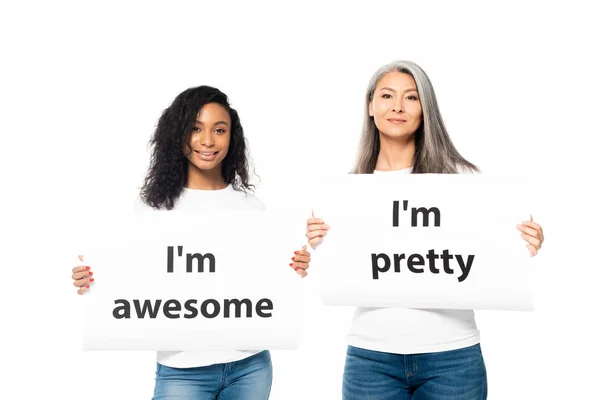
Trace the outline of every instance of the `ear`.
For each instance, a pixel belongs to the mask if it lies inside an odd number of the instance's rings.
[[[182,146],[182,150],[185,156],[187,157],[191,154],[192,150],[190,145],[189,140],[191,140],[191,135],[188,139],[188,142],[185,141],[185,137],[184,135],[181,139]]]
[[[372,99],[369,103],[368,109],[369,115],[369,116],[373,117],[374,116],[373,109]]]
[[[187,158],[191,155],[192,151],[189,145],[185,144],[182,148],[183,153],[186,158]]]

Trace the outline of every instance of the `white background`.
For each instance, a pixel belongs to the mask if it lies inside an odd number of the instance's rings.
[[[17,399],[47,398],[76,399],[149,399],[153,391],[155,365],[153,352],[82,352],[81,347],[82,299],[76,295],[70,279],[78,220],[90,210],[103,205],[131,203],[148,165],[147,141],[161,112],[182,89],[201,84],[215,85],[229,95],[242,120],[261,181],[257,194],[269,208],[306,206],[305,196],[315,178],[349,171],[358,142],[366,83],[378,66],[396,59],[412,59],[423,67],[432,79],[447,127],[460,153],[487,172],[527,173],[535,179],[534,218],[543,225],[547,240],[535,264],[535,313],[476,312],[489,379],[490,399],[591,398],[596,381],[598,299],[597,214],[598,77],[597,40],[599,34],[592,6],[583,1],[479,4],[462,2],[373,2],[359,9],[333,2],[262,5],[256,2],[245,4],[126,2],[23,2],[0,6],[1,183],[2,275],[0,282],[2,306],[2,397]],[[272,399],[341,399],[341,378],[352,309],[320,306],[316,294],[318,270],[306,278],[305,304],[312,314],[299,352],[273,352],[274,372]],[[126,276],[134,285],[137,276]]]

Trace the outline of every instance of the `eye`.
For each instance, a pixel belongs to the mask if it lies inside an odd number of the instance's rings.
[[[222,134],[226,133],[226,130],[222,128],[217,128],[216,131],[218,134]]]
[[[381,96],[381,97],[385,99],[390,99],[393,97],[389,94],[386,93]]]
[[[413,95],[409,95],[408,97],[407,95],[407,99],[412,100],[418,100],[417,96]]]
[[[195,126],[192,128],[192,132],[199,132],[201,129],[199,127]]]

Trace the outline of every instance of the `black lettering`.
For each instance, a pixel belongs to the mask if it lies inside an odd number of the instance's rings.
[[[144,318],[147,311],[152,319],[156,318],[158,312],[161,304],[162,300],[156,300],[154,309],[151,308],[151,300],[145,300],[142,308],[140,309],[140,300],[133,300],[134,305],[138,318]]]
[[[408,268],[411,272],[418,273],[423,273],[425,269],[418,269],[413,267],[416,265],[420,266],[424,265],[424,258],[419,254],[413,254],[408,258],[407,262]]]
[[[191,299],[193,300],[187,300],[185,303],[185,309],[191,312],[191,314],[186,314],[185,313],[184,318],[189,319],[197,317],[198,313],[198,310],[194,307],[191,306],[191,304],[197,304],[197,300]]]
[[[198,261],[198,272],[204,272],[204,260],[208,258],[209,264],[209,272],[215,272],[215,258],[212,253],[208,253],[204,255],[202,254],[197,253],[193,254],[187,254],[186,268],[188,273],[192,271],[193,267],[192,266],[193,259]]]
[[[256,306],[256,314],[261,317],[264,318],[270,318],[272,315],[272,313],[266,313],[263,311],[272,311],[273,309],[273,303],[270,299],[266,298],[262,298],[264,299],[259,300]]]
[[[371,254],[372,258],[372,267],[373,279],[378,279],[378,276],[379,272],[385,272],[389,270],[390,266],[390,261],[389,257],[385,254],[381,253],[382,254]],[[381,257],[384,261],[385,265],[384,265],[383,269],[380,269],[378,265],[378,261]]]
[[[168,246],[167,263],[167,273],[172,273],[173,271],[173,257],[174,259],[173,250],[173,246]]]
[[[220,312],[220,305],[218,301],[213,299],[209,299],[204,301],[201,305],[201,309],[200,311],[202,315],[206,318],[213,318],[217,316]],[[212,314],[209,314],[207,310],[208,306],[208,304],[212,304],[213,306],[213,310]]]
[[[394,254],[394,268],[395,272],[400,272],[400,261],[406,258],[404,253],[401,254]]]
[[[114,318],[118,319],[122,319],[124,318],[129,319],[130,317],[130,305],[128,301],[124,299],[119,299],[114,301],[116,305],[117,304],[121,303],[123,305],[118,307],[117,307],[113,310],[113,314]]]
[[[465,265],[463,260],[462,255],[456,255],[456,258],[459,265],[461,269],[462,273],[460,277],[458,277],[458,281],[461,282],[465,280],[468,277],[475,255],[469,255],[467,260],[467,264]]]
[[[441,257],[443,261],[443,267],[445,272],[449,274],[453,274],[453,269],[450,268],[449,261],[451,259],[453,259],[453,255],[449,254],[449,250],[445,249],[443,252]]]
[[[439,273],[439,269],[435,267],[435,260],[439,258],[439,255],[435,254],[435,253],[434,249],[430,249],[427,254],[427,258],[429,261],[429,268],[432,273],[437,274]]]
[[[423,219],[423,226],[429,226],[429,214],[433,211],[435,218],[434,226],[439,227],[440,225],[440,221],[441,217],[439,209],[435,207],[428,209],[424,207],[418,208],[412,208],[412,217],[411,226],[413,227],[417,226],[417,214],[422,212]]]
[[[398,227],[399,225],[399,201],[393,201],[393,227]]]
[[[172,314],[172,311],[180,312],[181,310],[181,305],[179,301],[175,300],[169,300],[164,303],[163,307],[164,313],[166,317],[172,319],[176,319],[180,318],[180,314]]]
[[[241,318],[241,306],[243,303],[246,307],[246,317],[252,317],[252,302],[248,299],[239,300],[237,299],[225,299],[224,304],[224,317],[229,319],[230,315],[230,306],[233,304],[235,307],[235,318]]]

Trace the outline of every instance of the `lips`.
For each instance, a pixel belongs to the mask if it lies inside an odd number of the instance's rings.
[[[203,160],[210,161],[215,159],[218,152],[219,151],[212,151],[208,152],[206,151],[202,151],[194,150],[195,153],[198,154],[199,158]]]
[[[407,120],[399,118],[391,118],[386,120],[392,123],[398,124],[407,122]]]

